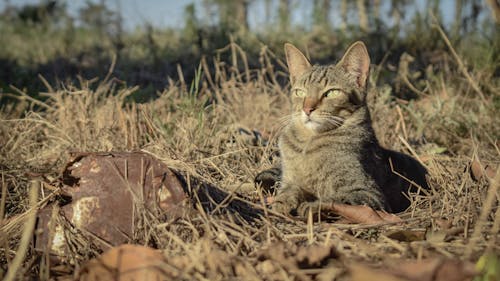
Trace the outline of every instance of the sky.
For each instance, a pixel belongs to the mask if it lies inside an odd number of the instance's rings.
[[[201,19],[206,18],[206,14],[203,10],[202,0],[105,0],[111,9],[115,11],[120,10],[123,17],[126,29],[131,30],[141,26],[145,23],[149,23],[158,28],[167,27],[182,27],[184,23],[183,15],[185,6],[191,3],[195,3],[197,10],[197,16]],[[308,23],[311,19],[311,6],[312,1],[303,1],[291,0],[293,6],[292,23],[299,24]],[[264,13],[264,1],[253,1],[249,8],[248,19],[251,28],[258,29],[261,24],[266,21]],[[445,24],[452,22],[454,15],[454,6],[455,0],[442,0],[440,3]],[[87,0],[65,0],[70,14],[76,16],[80,8],[84,6]],[[42,0],[0,0],[0,10],[4,9],[6,1],[15,6],[38,3]],[[338,24],[339,20],[339,16],[335,9],[339,1],[332,1],[333,4],[332,11],[330,16],[334,26]],[[390,1],[386,0],[382,0],[382,4],[381,11],[382,15],[387,14],[389,9]],[[425,10],[425,0],[416,0],[414,9]],[[100,0],[89,0],[93,2],[97,2]]]

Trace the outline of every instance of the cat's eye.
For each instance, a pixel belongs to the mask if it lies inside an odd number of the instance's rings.
[[[342,91],[338,89],[331,89],[327,91],[322,95],[325,97],[331,98],[339,96],[342,94]]]
[[[299,97],[303,97],[306,96],[306,92],[304,90],[300,89],[296,89],[292,92],[294,92],[295,96]]]

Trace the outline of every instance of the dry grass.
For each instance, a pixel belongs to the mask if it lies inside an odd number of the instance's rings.
[[[453,74],[428,76],[426,92],[416,100],[408,102],[394,99],[388,86],[371,87],[371,104],[375,128],[382,145],[404,151],[419,158],[429,170],[432,189],[428,196],[415,196],[411,208],[399,216],[405,221],[400,224],[370,225],[347,225],[324,222],[298,221],[271,215],[267,209],[257,221],[246,221],[220,207],[217,212],[209,213],[200,208],[198,213],[169,223],[147,216],[133,243],[150,245],[163,250],[179,279],[193,280],[240,279],[304,280],[340,275],[349,263],[363,261],[378,264],[389,259],[411,259],[440,256],[476,261],[484,252],[500,252],[498,201],[498,170],[496,181],[483,178],[477,182],[470,177],[469,162],[476,157],[486,164],[498,166],[500,152],[498,148],[500,121],[493,101],[500,87],[498,81],[477,80],[480,85],[494,90],[482,100],[477,95],[457,69]],[[20,98],[21,102],[4,104],[0,112],[0,167],[2,190],[1,217],[10,218],[21,213],[28,218],[31,204],[28,199],[30,181],[35,180],[43,182],[38,201],[45,202],[51,193],[50,185],[56,183],[71,151],[99,151],[142,150],[151,153],[169,165],[229,191],[234,196],[259,204],[262,194],[253,190],[253,177],[258,171],[270,167],[276,160],[276,136],[279,132],[280,120],[289,110],[287,91],[277,82],[286,76],[275,70],[275,65],[283,64],[264,46],[261,53],[261,68],[252,70],[246,66],[244,53],[233,43],[225,51],[231,52],[233,59],[229,64],[214,59],[215,72],[210,74],[207,61],[202,61],[196,86],[190,88],[181,81],[173,84],[162,92],[160,98],[145,104],[126,103],[126,98],[136,89],[125,87],[113,79],[100,82],[83,81],[77,86],[67,85],[65,90],[49,90],[43,103]],[[5,276],[7,268],[12,265],[23,229],[22,220],[0,221],[0,276]],[[327,265],[298,267],[285,258],[299,255],[301,246],[328,248],[337,253]],[[23,279],[55,277],[56,272],[49,272],[46,260],[30,248],[17,274],[17,278]],[[417,233],[426,232],[426,240],[403,242],[392,238],[391,233],[404,230]],[[266,146],[239,132],[240,128],[258,130],[269,142]],[[88,257],[88,253],[80,253],[81,257],[64,268],[70,271],[79,268]],[[477,71],[470,75],[481,77]]]

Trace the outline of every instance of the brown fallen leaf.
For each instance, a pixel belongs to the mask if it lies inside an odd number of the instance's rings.
[[[462,281],[471,280],[477,273],[473,264],[469,262],[457,260],[435,258],[433,259],[427,259],[419,261],[415,261],[393,262],[391,272],[395,275],[409,280],[422,281]]]
[[[162,267],[165,263],[164,257],[159,251],[143,246],[126,244],[111,249],[100,256],[89,261],[82,267],[77,276],[77,280],[84,281],[110,280],[119,281],[159,280],[169,280],[173,277],[166,276],[166,271]]]
[[[326,280],[334,280],[335,276],[339,275],[344,271],[340,268],[334,266],[335,262],[339,261],[340,257],[334,245],[327,246],[325,245],[313,245],[301,246],[291,243],[277,242],[259,251],[258,258],[258,263],[256,266],[257,271],[261,274],[261,280],[263,275],[268,276],[274,276],[271,278],[263,278],[271,280],[283,280],[282,271],[291,272],[297,276],[296,280],[312,280],[309,277],[311,273],[310,269],[317,273],[328,268],[334,267],[334,270],[329,270],[330,276]],[[325,280],[326,276],[322,279]]]
[[[473,179],[477,181],[484,177],[488,178],[490,180],[494,178],[497,169],[489,165],[485,165],[475,158],[471,163],[470,168]]]
[[[364,205],[352,205],[337,203],[321,205],[321,212],[332,212],[343,217],[343,223],[364,223],[369,224],[386,223],[388,222],[393,223],[402,222],[401,218],[393,214],[382,211],[375,210],[368,206]],[[272,204],[274,201],[274,196],[264,197],[264,204]]]
[[[331,211],[337,214],[354,223],[360,223],[373,224],[391,222],[402,222],[401,218],[393,214],[388,213],[384,211],[379,211],[375,210],[368,206],[362,205],[355,205],[339,204],[335,203],[321,208],[322,210]]]
[[[377,269],[361,264],[355,264],[348,266],[350,276],[352,281],[466,281],[471,280],[477,274],[472,263],[458,260],[442,259],[429,259],[418,261],[408,261],[392,260],[389,267]]]
[[[408,279],[401,278],[393,275],[386,271],[378,269],[374,269],[364,265],[358,264],[354,264],[350,266],[348,268],[351,281],[408,281]]]

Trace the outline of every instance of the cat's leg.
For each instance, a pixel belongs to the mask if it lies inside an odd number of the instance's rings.
[[[376,210],[388,210],[388,206],[386,204],[384,197],[381,192],[375,189],[369,188],[360,188],[358,189],[354,189],[349,193],[339,198],[340,203],[352,205],[366,205]]]
[[[282,172],[281,167],[277,166],[279,167],[275,167],[262,171],[255,176],[254,182],[259,185],[265,190],[271,190],[272,188],[276,188],[279,183],[281,180]]]
[[[316,201],[309,201],[303,202],[298,206],[297,210],[297,214],[301,217],[307,217],[309,212],[312,212],[313,217],[317,216],[317,214],[321,213],[322,209],[334,202],[323,202],[319,200],[314,200]]]
[[[299,187],[292,184],[283,183],[279,190],[271,207],[275,211],[286,215],[290,214],[290,212],[298,207],[299,203],[303,201],[303,192]]]

